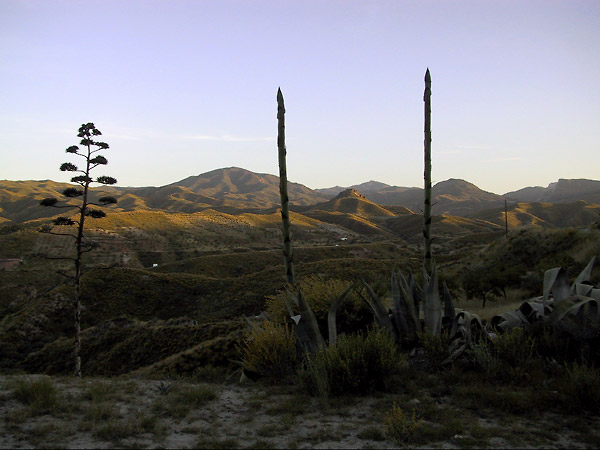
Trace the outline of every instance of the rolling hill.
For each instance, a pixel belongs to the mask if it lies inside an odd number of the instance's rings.
[[[455,179],[450,179],[436,184],[432,187],[433,213],[439,215],[444,214],[467,217],[482,210],[498,207],[504,204],[504,197],[499,195],[483,191],[473,184],[463,180]],[[422,188],[390,186],[376,181],[372,181],[351,187],[359,190],[368,199],[380,205],[402,205],[415,212],[420,212],[422,208],[424,193]],[[335,188],[317,190],[324,194],[330,194],[341,188]]]
[[[581,179],[560,179],[556,182],[551,184],[546,187],[529,187],[504,194],[506,198],[521,202],[567,203],[582,200],[591,203],[600,204],[600,181]]]
[[[231,167],[189,177],[175,183],[160,187],[104,187],[92,189],[92,198],[108,193],[118,198],[119,203],[110,209],[114,212],[155,211],[191,214],[209,209],[234,215],[245,213],[270,214],[275,213],[279,207],[279,178],[273,175],[255,173],[241,168]],[[289,183],[288,189],[291,209],[298,213],[310,215],[316,219],[338,224],[350,224],[360,217],[358,228],[373,231],[374,227],[364,221],[377,222],[380,218],[421,212],[423,200],[423,188],[391,186],[374,180],[356,186],[349,190],[339,187],[315,190],[298,183]],[[464,180],[450,179],[436,184],[433,188],[433,214],[477,218],[479,213],[503,208],[505,199],[520,202],[571,203],[579,200],[600,204],[600,181],[586,180],[560,180],[547,188],[535,187],[512,192],[502,196],[484,191]],[[46,180],[42,181],[0,181],[0,224],[20,223],[49,218],[65,214],[72,214],[75,210],[39,207],[39,201],[47,197],[62,198],[61,192],[70,184]],[[374,223],[375,228],[381,227]]]
[[[582,201],[567,203],[558,203],[524,202],[513,204],[508,206],[508,225],[509,229],[527,225],[531,225],[546,228],[578,227],[592,224],[600,221],[600,205],[592,204]],[[473,217],[478,219],[483,220],[502,226],[505,224],[505,216],[504,208],[499,208],[478,213]]]

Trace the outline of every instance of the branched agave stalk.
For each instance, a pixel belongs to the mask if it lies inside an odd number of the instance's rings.
[[[65,189],[62,194],[67,198],[80,198],[80,205],[76,207],[78,211],[78,220],[62,216],[53,220],[53,225],[43,226],[40,231],[49,234],[67,236],[75,239],[75,257],[59,257],[50,259],[66,259],[72,261],[74,265],[74,270],[72,275],[61,273],[73,282],[75,290],[75,297],[73,302],[74,312],[75,343],[74,345],[75,375],[81,378],[81,293],[82,259],[83,255],[93,250],[98,244],[86,239],[84,231],[85,219],[89,217],[99,219],[105,217],[106,213],[100,209],[91,208],[90,206],[105,206],[117,203],[116,199],[111,196],[100,197],[98,204],[90,201],[89,196],[90,183],[98,183],[104,185],[113,185],[118,181],[114,178],[109,176],[100,176],[95,179],[91,178],[91,171],[97,167],[108,164],[107,158],[96,154],[101,151],[109,149],[109,145],[105,142],[95,141],[96,137],[103,134],[91,122],[80,126],[77,136],[81,138],[80,145],[84,148],[74,145],[67,148],[65,152],[83,159],[84,166],[80,168],[73,163],[65,162],[60,167],[61,171],[80,173],[70,180],[82,188],[72,187]],[[73,205],[59,205],[57,198],[46,198],[40,202],[41,206],[72,209]],[[53,226],[72,226],[77,225],[77,230],[75,234],[57,232],[53,230]]]
[[[283,96],[280,87],[277,93],[277,98],[278,110],[277,114],[278,124],[278,137],[277,141],[280,179],[280,188],[281,210],[283,238],[283,248],[285,264],[286,278],[287,282],[291,285],[295,284],[292,249],[291,244],[290,222],[289,211],[289,200],[287,186],[286,151],[285,140],[285,109]]]

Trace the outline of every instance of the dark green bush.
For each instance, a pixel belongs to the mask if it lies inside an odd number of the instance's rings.
[[[345,394],[363,394],[375,391],[389,391],[396,377],[401,374],[406,365],[406,356],[400,352],[394,337],[385,330],[376,328],[368,330],[367,334],[361,333],[340,336],[336,345],[327,348],[308,358],[305,363],[305,367],[300,371],[300,379],[304,387],[311,395],[326,396],[333,396]]]

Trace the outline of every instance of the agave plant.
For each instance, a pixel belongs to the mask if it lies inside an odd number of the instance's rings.
[[[544,275],[543,296],[525,301],[516,311],[508,311],[493,317],[490,323],[491,327],[501,332],[509,331],[517,327],[527,328],[533,323],[541,321],[549,324],[573,337],[583,339],[597,335],[600,328],[600,290],[591,284],[590,280],[596,257],[594,256],[578,276],[572,285],[569,285],[566,269],[560,267],[547,270]]]

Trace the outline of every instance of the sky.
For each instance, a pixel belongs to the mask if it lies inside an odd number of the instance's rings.
[[[374,180],[397,186],[423,186],[423,95],[425,70],[430,69],[432,81],[432,139],[433,183],[453,178],[465,179],[490,192],[501,194],[528,186],[545,186],[562,178],[600,179],[600,1],[596,0],[276,0],[0,0],[0,179],[69,181],[71,174],[58,171],[62,162],[77,162],[63,150],[78,143],[77,130],[82,123],[94,122],[111,148],[102,153],[110,163],[94,171],[117,178],[120,186],[161,186],[219,168],[237,166],[256,172],[278,175],[276,91],[280,86],[285,99],[288,179],[313,188],[348,186]]]

